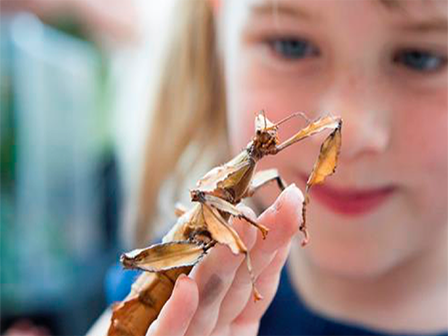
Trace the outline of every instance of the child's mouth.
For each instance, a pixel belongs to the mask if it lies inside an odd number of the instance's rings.
[[[313,187],[310,192],[310,196],[317,201],[331,210],[337,213],[349,216],[356,216],[365,214],[373,211],[383,204],[397,189],[393,186],[389,186],[381,188],[362,189],[348,188],[340,188],[332,187],[324,183],[324,184]]]

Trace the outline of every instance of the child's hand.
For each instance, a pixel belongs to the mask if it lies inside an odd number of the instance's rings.
[[[249,251],[255,276],[257,277],[256,286],[264,299],[254,303],[251,283],[244,256],[234,256],[226,246],[216,246],[209,254],[192,272],[189,277],[183,276],[178,278],[172,295],[162,310],[157,320],[153,323],[148,331],[147,335],[154,336],[173,335],[256,335],[259,327],[260,320],[275,295],[279,280],[280,272],[286,260],[289,250],[292,236],[297,232],[300,224],[303,195],[295,185],[291,185],[283,191],[274,204],[270,207],[258,218],[258,222],[266,226],[271,230],[264,241],[251,225],[241,220],[233,220],[234,227],[245,243]],[[250,209],[244,207],[244,211],[252,218],[256,217]]]

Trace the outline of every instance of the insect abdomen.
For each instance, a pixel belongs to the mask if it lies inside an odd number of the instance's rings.
[[[182,274],[187,274],[191,271],[192,267],[181,267],[167,271],[158,273],[150,273],[146,272],[140,275],[132,287],[131,291],[124,301],[115,305],[113,308],[112,322],[108,331],[108,336],[144,336],[152,323],[158,316],[162,308],[171,295],[177,278]]]

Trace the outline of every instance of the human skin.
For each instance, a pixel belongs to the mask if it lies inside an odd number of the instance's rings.
[[[379,206],[357,215],[341,213],[311,194],[311,202],[307,212],[311,242],[305,249],[299,248],[300,237],[293,246],[289,265],[296,288],[312,308],[333,317],[388,331],[404,331],[433,332],[447,329],[448,298],[447,257],[447,115],[447,29],[446,24],[447,2],[402,1],[398,6],[388,6],[378,1],[309,1],[305,0],[247,1],[228,0],[222,3],[218,11],[227,93],[229,136],[233,153],[242,148],[253,131],[253,112],[264,109],[271,120],[279,120],[296,111],[305,111],[311,119],[330,112],[343,118],[343,145],[336,174],[325,183],[342,195],[391,189]],[[323,137],[315,137],[292,147],[279,155],[262,161],[259,168],[277,167],[286,181],[304,185],[303,177],[310,173]],[[282,125],[285,137],[306,123],[302,120]],[[275,197],[270,193],[259,193],[257,200],[263,207]]]

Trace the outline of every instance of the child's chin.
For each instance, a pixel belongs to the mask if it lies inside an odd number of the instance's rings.
[[[392,270],[399,262],[399,256],[388,255],[377,249],[370,249],[360,246],[356,248],[351,248],[348,246],[340,246],[332,248],[331,246],[323,246],[319,244],[311,244],[305,248],[307,257],[310,263],[325,273],[332,276],[357,279],[371,279],[378,278]]]

